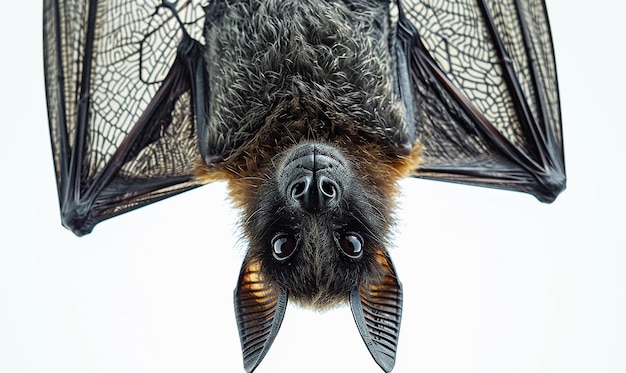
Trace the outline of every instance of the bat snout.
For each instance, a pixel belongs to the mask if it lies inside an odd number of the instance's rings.
[[[341,201],[350,174],[347,168],[345,159],[338,150],[331,146],[320,144],[305,144],[292,149],[287,155],[278,174],[280,187],[284,196],[289,204],[298,209],[311,213],[319,212],[335,208]]]
[[[308,174],[296,179],[289,186],[289,195],[292,202],[304,210],[311,212],[315,212],[333,208],[337,205],[340,195],[340,185],[334,180],[327,176],[323,175],[316,176],[313,174]]]

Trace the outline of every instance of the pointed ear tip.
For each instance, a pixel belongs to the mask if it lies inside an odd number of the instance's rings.
[[[246,373],[252,373],[257,368],[260,363],[262,359],[258,359],[258,358],[250,362],[244,362],[244,369]]]
[[[245,373],[251,373],[256,370],[261,363],[265,357],[270,348],[274,338],[275,334],[269,337],[270,340],[266,341],[261,349],[255,351],[251,354],[246,356],[246,349],[243,350],[244,356],[243,362]]]
[[[375,358],[376,363],[380,366],[384,372],[389,373],[394,369],[395,363],[395,357],[386,356],[383,358]]]

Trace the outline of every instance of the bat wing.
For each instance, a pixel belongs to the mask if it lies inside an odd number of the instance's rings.
[[[396,55],[401,94],[409,115],[414,116],[416,138],[422,145],[422,162],[416,173],[417,177],[499,188],[531,193],[544,202],[552,202],[565,187],[565,172],[557,75],[548,19],[544,0],[469,0],[449,1],[424,0],[400,2]]]
[[[193,102],[195,97],[201,96],[203,87],[196,86],[193,78],[201,78],[199,46],[203,22],[197,21],[205,15],[197,1],[179,1],[175,3],[152,1],[152,5],[131,0],[96,1],[72,0],[44,0],[44,46],[46,89],[52,147],[63,224],[78,235],[87,234],[100,221],[198,186],[200,182],[194,179],[194,168],[199,155],[196,128],[196,114],[203,108]]]
[[[200,185],[193,175],[203,137],[205,104],[205,82],[200,55],[204,11],[197,0],[170,2],[154,0],[149,4],[126,0],[98,1],[44,0],[44,42],[45,72],[50,128],[62,219],[65,226],[80,235],[88,233],[100,221]],[[565,177],[556,70],[545,7],[542,0],[489,3],[482,1],[439,2],[430,0],[401,2],[397,34],[398,85],[415,128],[415,135],[423,147],[421,167],[415,173],[419,177],[475,184],[529,192],[544,201],[552,201],[564,187]]]

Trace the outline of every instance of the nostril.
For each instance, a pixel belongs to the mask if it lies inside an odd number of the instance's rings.
[[[305,176],[297,179],[292,182],[289,188],[289,192],[292,200],[294,202],[299,206],[307,209],[311,202],[311,194],[310,187],[311,189],[312,179],[309,177]]]
[[[292,184],[291,188],[291,192],[292,198],[296,199],[300,199],[307,193],[309,181],[306,179],[300,179]]]
[[[329,200],[334,199],[337,195],[337,184],[332,180],[326,177],[320,177],[319,182],[319,189],[321,193],[323,198]]]

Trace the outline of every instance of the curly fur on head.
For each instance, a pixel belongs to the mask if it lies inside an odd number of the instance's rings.
[[[350,1],[278,0],[244,0],[240,1],[213,1],[207,10],[205,37],[207,47],[205,57],[210,83],[209,133],[221,135],[209,139],[209,150],[230,159],[244,152],[259,152],[259,145],[274,149],[261,149],[275,155],[277,146],[291,145],[310,134],[290,130],[276,134],[278,124],[287,120],[320,121],[323,126],[339,127],[356,126],[361,134],[386,145],[391,145],[403,116],[403,107],[394,88],[389,42],[389,2],[368,0]],[[252,139],[265,132],[276,135],[270,141],[251,143]],[[321,138],[333,129],[321,129]]]

